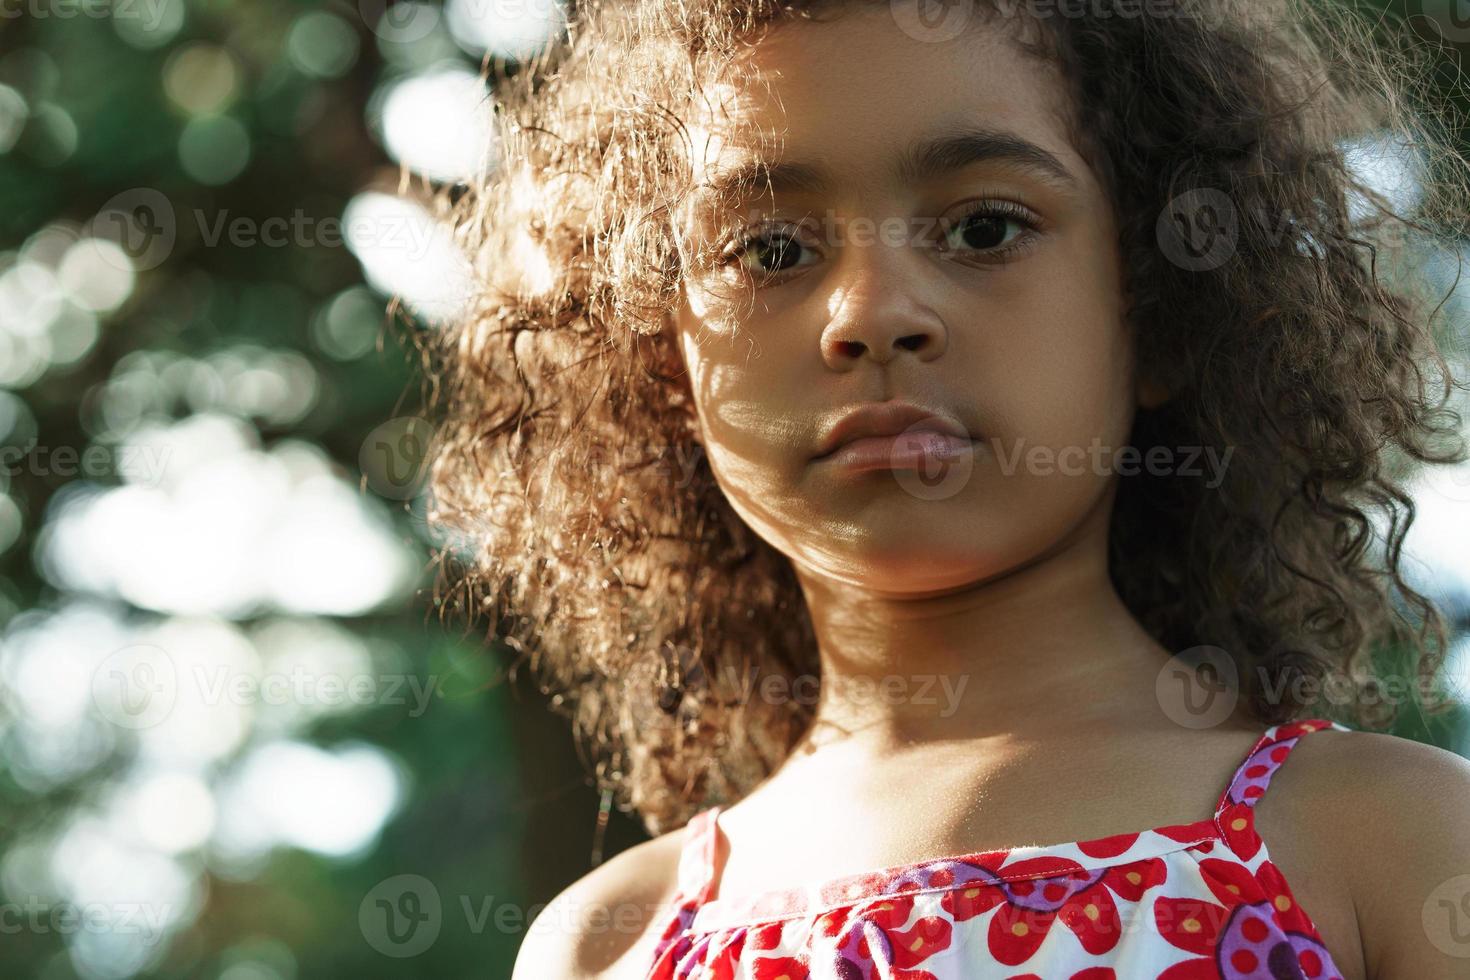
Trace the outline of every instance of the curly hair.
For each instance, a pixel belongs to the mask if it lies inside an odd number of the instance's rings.
[[[1238,663],[1245,703],[1265,723],[1317,710],[1369,728],[1392,721],[1394,700],[1371,696],[1386,656],[1405,654],[1415,681],[1435,679],[1448,642],[1443,614],[1400,575],[1401,546],[1415,512],[1404,481],[1419,464],[1463,461],[1455,381],[1435,330],[1439,304],[1420,270],[1465,214],[1466,171],[1432,92],[1433,47],[1345,9],[1272,0],[1175,0],[1171,16],[1056,15],[1061,2],[981,0],[985,20],[1005,19],[1026,52],[1060,67],[1071,94],[1071,136],[1100,177],[1116,211],[1139,372],[1171,393],[1161,406],[1137,411],[1132,446],[1196,446],[1234,454],[1221,485],[1145,472],[1121,477],[1110,529],[1109,575],[1131,612],[1167,650],[1215,644]],[[673,217],[693,185],[686,121],[695,102],[740,50],[783,22],[850,7],[836,0],[606,0],[579,8],[564,39],[524,65],[488,65],[496,107],[495,164],[484,179],[445,191],[442,212],[478,270],[472,310],[425,343],[440,424],[430,477],[429,523],[443,535],[435,594],[442,613],[481,623],[515,668],[525,661],[594,757],[598,786],[660,834],[709,804],[737,799],[780,764],[812,718],[810,703],[742,697],[751,679],[819,672],[813,628],[791,564],[734,514],[701,451],[691,390],[671,333],[683,273]],[[1368,186],[1344,155],[1363,138],[1400,145],[1420,163],[1421,199],[1409,208]],[[1201,199],[1236,219],[1229,258],[1204,264],[1177,250],[1197,227]],[[1328,677],[1348,678],[1359,696],[1327,707],[1300,693]],[[1432,681],[1415,699],[1425,711],[1445,706]]]

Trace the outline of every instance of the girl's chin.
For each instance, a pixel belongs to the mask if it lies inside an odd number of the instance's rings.
[[[845,541],[841,551],[798,556],[796,560],[815,574],[884,595],[912,597],[958,591],[986,578],[990,574],[987,563],[981,559],[988,551],[979,541],[968,547],[953,534],[946,541],[910,535],[902,540],[897,536],[877,535],[861,541]]]

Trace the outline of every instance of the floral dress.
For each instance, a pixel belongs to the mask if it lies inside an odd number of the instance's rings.
[[[1349,730],[1322,718],[1273,726],[1258,740],[1226,786],[1213,816],[1194,822],[1066,844],[1022,847],[928,860],[747,897],[709,900],[718,876],[714,861],[719,806],[700,811],[686,826],[673,911],[655,947],[647,980],[972,980],[977,977],[1010,980],[1206,980],[1340,979],[1341,974],[1308,914],[1300,908],[1254,827],[1254,806],[1301,736],[1323,729]]]

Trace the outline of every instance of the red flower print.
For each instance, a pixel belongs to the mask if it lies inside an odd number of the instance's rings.
[[[726,941],[713,951],[706,976],[708,980],[734,980],[738,971],[743,947],[748,934],[747,928],[740,928],[729,935]]]
[[[696,911],[696,903],[689,901],[680,906],[668,923],[655,948],[654,956],[655,960],[649,980],[672,980],[675,967],[687,953],[692,945],[692,940],[686,933]]]
[[[1257,739],[1202,819],[1084,841],[935,858],[727,899],[708,899],[718,878],[713,816],[692,825],[680,858],[680,893],[663,928],[655,928],[651,972],[636,974],[646,980],[959,980],[980,975],[1019,980],[1343,980],[1314,925],[1295,898],[1257,833],[1253,810],[1305,732],[1342,727],[1315,719],[1271,728]]]
[[[1226,844],[1237,854],[1247,860],[1253,858],[1260,849],[1262,841],[1255,831],[1254,818],[1254,808],[1244,803],[1233,803],[1225,807],[1219,815],[1219,825]]]
[[[808,980],[809,970],[804,952],[797,956],[758,956],[752,960],[752,974],[755,980]],[[750,928],[746,938],[746,949],[750,951],[775,950],[780,944],[782,936],[782,923],[776,922]]]
[[[730,933],[718,933],[701,936],[678,955],[676,970],[670,975],[676,980],[734,980],[740,962],[742,950],[748,929],[740,928]]]
[[[996,908],[987,933],[991,954],[1005,965],[1019,965],[1031,957],[1043,942],[1057,918],[1069,927],[1087,951],[1096,956],[1114,948],[1121,933],[1121,924],[1114,894],[1130,902],[1138,902],[1147,889],[1163,882],[1166,872],[1164,863],[1156,858],[1120,865],[1103,870],[1088,870],[1067,859],[1039,858],[1020,861],[1003,869],[1003,876],[1012,877],[1043,869],[1057,874],[993,884],[978,884],[946,893],[941,903],[958,923]]]
[[[854,980],[875,980],[880,977],[896,980],[936,980],[933,974],[915,968],[937,953],[949,948],[952,939],[953,923],[941,916],[922,916],[904,928],[913,914],[915,900],[913,895],[887,897],[869,904],[836,909],[820,917],[813,932],[814,938],[820,938],[824,952],[813,956],[830,957],[835,975]]]
[[[1155,922],[1161,935],[1171,944],[1199,956],[1168,968],[1157,980],[1267,980],[1305,978],[1325,980],[1324,964],[1332,961],[1321,943],[1305,934],[1312,927],[1291,897],[1279,870],[1265,860],[1253,875],[1239,863],[1207,858],[1199,865],[1203,878],[1221,904],[1199,899],[1160,897],[1154,903]]]
[[[1137,831],[1079,843],[1076,845],[1080,851],[1090,857],[1101,859],[1116,857],[1122,854],[1132,847],[1140,835]]]
[[[761,950],[775,949],[780,943],[782,935],[782,926],[780,922],[750,927],[748,938],[751,948]]]
[[[809,980],[809,969],[803,959],[798,957],[775,957],[754,960],[753,973],[755,980]]]
[[[1207,819],[1191,823],[1170,825],[1154,829],[1153,833],[1181,843],[1188,843],[1204,841],[1218,834],[1213,820]]]

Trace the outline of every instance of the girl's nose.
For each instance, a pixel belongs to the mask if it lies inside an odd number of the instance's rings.
[[[874,245],[851,250],[868,254],[846,256],[852,267],[830,298],[831,315],[821,337],[822,358],[835,370],[849,370],[866,357],[884,365],[908,351],[926,362],[942,355],[947,344],[947,330],[941,318],[921,297],[915,269],[903,249],[888,245]]]

